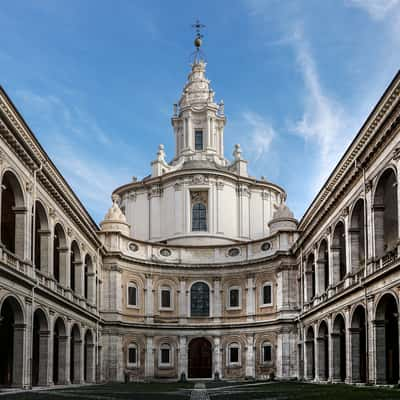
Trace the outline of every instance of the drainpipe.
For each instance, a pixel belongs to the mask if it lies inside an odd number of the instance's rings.
[[[32,224],[32,262],[33,272],[36,268],[35,261],[35,244],[36,235],[35,230],[36,226],[36,199],[37,177],[37,173],[41,171],[43,167],[43,163],[40,163],[40,166],[34,170],[33,177],[34,177],[33,190]],[[32,389],[33,365],[33,336],[34,320],[35,298],[35,290],[39,284],[35,273],[35,283],[32,287],[32,298],[31,333],[31,338],[30,361],[30,383],[29,388]]]

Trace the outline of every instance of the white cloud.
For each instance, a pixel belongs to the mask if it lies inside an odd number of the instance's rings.
[[[252,153],[251,159],[256,162],[264,157],[270,150],[271,144],[275,136],[275,132],[272,126],[260,115],[252,111],[248,111],[243,114],[243,119],[248,127],[249,131],[249,138],[248,151]]]
[[[387,17],[391,15],[392,11],[400,6],[400,0],[347,0],[347,4],[361,9],[367,12],[370,17],[375,20],[382,20]]]
[[[303,77],[305,90],[302,95],[302,99],[304,106],[302,117],[291,125],[293,132],[302,137],[309,143],[317,145],[318,157],[316,161],[316,167],[317,174],[314,179],[313,185],[313,189],[316,193],[336,163],[345,146],[351,137],[351,130],[349,129],[351,122],[348,116],[344,111],[341,105],[327,94],[322,87],[314,58],[313,58],[307,42],[299,29],[297,29],[293,43],[296,56],[296,60]]]

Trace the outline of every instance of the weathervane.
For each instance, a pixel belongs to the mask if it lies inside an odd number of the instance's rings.
[[[205,28],[205,25],[200,23],[201,22],[197,19],[195,23],[191,26],[195,29],[196,34],[194,42],[196,49],[194,53],[192,53],[191,58],[193,58],[193,63],[195,64],[200,62],[200,60],[204,60],[205,59],[205,55],[204,54],[200,49],[200,48],[202,44],[202,38],[204,37],[201,32],[201,29]]]

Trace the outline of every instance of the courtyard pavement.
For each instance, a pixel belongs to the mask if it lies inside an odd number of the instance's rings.
[[[34,390],[13,392],[5,390],[0,390],[0,399],[21,400],[120,400],[126,399],[135,400],[249,400],[345,400],[373,400],[400,399],[400,389],[396,388],[364,386],[294,383],[274,383],[256,382],[251,383],[215,382],[209,382],[196,383],[139,383],[68,386],[53,388],[35,388]]]

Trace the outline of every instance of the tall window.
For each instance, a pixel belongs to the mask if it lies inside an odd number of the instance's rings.
[[[171,348],[170,345],[166,344],[162,344],[160,347],[159,356],[159,364],[161,367],[165,367],[172,366]]]
[[[163,309],[170,309],[172,308],[171,299],[171,290],[169,287],[165,286],[160,288],[160,308]]]
[[[209,316],[209,288],[207,284],[203,282],[198,282],[191,286],[191,317],[198,317]]]
[[[127,363],[128,367],[136,367],[138,364],[138,349],[136,344],[130,344],[128,347],[128,351],[127,358],[128,356]]]
[[[128,284],[127,293],[127,302],[128,306],[135,307],[138,305],[137,292],[137,286],[133,283],[132,282]]]
[[[203,150],[203,131],[201,130],[196,130],[195,133],[195,150]]]
[[[207,210],[206,206],[202,203],[195,203],[192,208],[192,231],[207,231]]]
[[[233,343],[229,345],[228,352],[228,365],[230,365],[237,366],[241,364],[240,359],[240,345],[237,343]]]
[[[272,361],[272,348],[271,344],[267,343],[263,343],[262,348],[262,362],[264,363],[268,363]]]
[[[261,295],[261,305],[264,306],[268,306],[272,305],[272,284],[270,283],[266,283],[262,286]]]
[[[236,308],[240,308],[241,304],[240,303],[240,288],[238,287],[230,287],[228,293],[228,308],[234,309]]]

